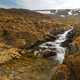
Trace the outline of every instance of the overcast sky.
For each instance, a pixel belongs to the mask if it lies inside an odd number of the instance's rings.
[[[19,8],[32,9],[36,9],[34,10],[41,9],[57,9],[55,8],[59,9],[64,8],[62,9],[67,8],[67,9],[70,8],[80,8],[80,0],[0,0],[0,7],[5,8]]]

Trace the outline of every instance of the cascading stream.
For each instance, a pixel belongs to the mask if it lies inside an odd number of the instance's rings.
[[[63,63],[64,58],[65,54],[65,52],[66,48],[61,46],[61,44],[67,40],[67,37],[68,33],[72,31],[74,29],[72,28],[66,31],[62,34],[58,34],[57,36],[59,37],[53,42],[49,41],[50,42],[46,42],[38,46],[41,48],[50,49],[54,49],[55,47],[56,51],[56,60],[60,61],[59,62],[59,63]]]

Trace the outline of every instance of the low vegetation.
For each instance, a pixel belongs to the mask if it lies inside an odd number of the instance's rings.
[[[79,23],[80,16],[76,17],[70,16],[72,17],[67,17],[65,20],[64,18],[50,17],[49,15],[45,15],[27,10],[17,9],[0,9],[0,80],[27,80],[25,79],[30,80],[80,80],[79,74],[80,72],[80,59],[79,61],[80,56],[79,51],[80,53],[80,21]],[[62,32],[70,28],[70,24],[71,25],[73,26],[76,33],[73,39],[72,46],[70,51],[68,51],[68,55],[65,56],[64,64],[60,65],[58,65],[56,61],[47,59],[46,58],[38,57],[33,56],[33,54],[31,51],[29,54],[29,51],[36,47],[39,43],[46,41],[53,40],[55,40],[57,34]]]

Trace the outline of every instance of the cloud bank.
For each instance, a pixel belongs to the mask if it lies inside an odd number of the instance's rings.
[[[80,8],[80,0],[0,0],[0,7],[7,8],[19,8],[32,9],[36,9],[34,10],[41,9],[59,9],[72,8]]]
[[[80,0],[17,0],[17,4],[23,8],[34,9],[55,9],[64,8],[62,9],[67,8],[80,8]]]

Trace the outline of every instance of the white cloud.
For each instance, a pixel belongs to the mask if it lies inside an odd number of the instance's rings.
[[[80,8],[80,0],[17,0],[17,3],[20,7],[28,9],[49,9],[62,8]]]

